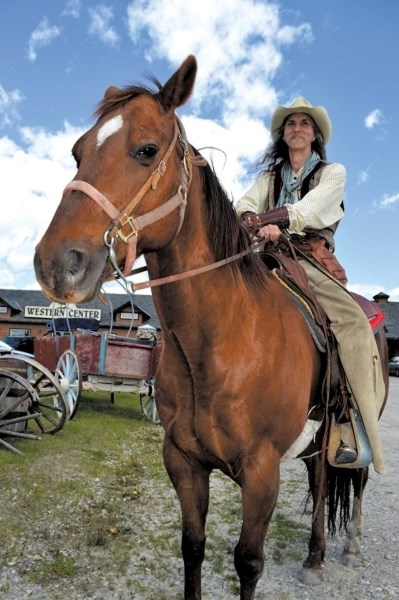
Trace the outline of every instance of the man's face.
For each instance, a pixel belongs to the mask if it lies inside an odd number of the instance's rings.
[[[312,143],[316,137],[313,122],[310,116],[304,113],[294,113],[289,115],[284,124],[283,138],[290,150],[307,150],[310,152]]]

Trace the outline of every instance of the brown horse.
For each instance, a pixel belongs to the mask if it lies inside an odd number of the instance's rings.
[[[97,123],[79,139],[72,150],[78,166],[77,176],[65,189],[62,200],[35,254],[36,275],[47,297],[58,302],[85,302],[96,296],[105,280],[113,277],[115,269],[129,274],[134,257],[144,254],[151,279],[187,272],[241,253],[240,258],[219,268],[159,286],[152,293],[164,336],[164,346],[156,377],[157,406],[164,431],[164,463],[180,500],[182,515],[182,550],[185,568],[185,600],[200,599],[210,472],[219,468],[242,488],[242,526],[234,557],[241,586],[241,600],[251,600],[263,569],[265,535],[277,500],[280,475],[280,459],[303,430],[310,406],[321,402],[322,359],[316,349],[306,325],[286,290],[269,272],[257,254],[249,251],[250,241],[213,171],[202,163],[197,151],[188,143],[173,110],[185,103],[192,92],[197,68],[195,58],[190,55],[164,86],[155,91],[143,87],[109,88],[99,106]],[[324,509],[328,481],[338,481],[321,454],[307,461],[314,513],[309,551],[301,577],[305,581],[320,583],[325,544]],[[367,471],[339,469],[339,477],[354,481],[356,501],[354,533],[345,554],[354,556],[359,526],[361,498]],[[335,505],[329,517],[334,528]]]

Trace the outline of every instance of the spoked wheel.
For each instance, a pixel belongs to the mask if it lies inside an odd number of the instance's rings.
[[[40,439],[38,435],[27,432],[28,421],[40,418],[41,414],[37,412],[35,413],[30,412],[30,408],[39,401],[35,390],[26,379],[14,372],[0,369],[0,445],[17,454],[21,454],[21,452],[11,444],[11,440],[16,438],[33,439]]]
[[[140,404],[142,412],[146,418],[156,424],[160,424],[160,421],[156,406],[153,383],[148,384],[148,391],[145,393],[140,393]]]
[[[67,414],[67,418],[72,419],[76,413],[78,406],[79,399],[82,387],[82,376],[78,358],[76,354],[73,350],[67,349],[61,356],[57,364],[55,375],[59,383],[66,401]]]
[[[2,355],[0,358],[7,361],[7,369],[13,362],[20,369],[21,362],[27,367],[27,380],[36,392],[36,396],[33,400],[32,405],[28,407],[29,413],[35,416],[29,423],[29,429],[32,433],[39,434],[53,434],[62,429],[66,419],[67,411],[66,402],[60,385],[58,381],[48,369],[33,359],[28,357],[17,355]]]

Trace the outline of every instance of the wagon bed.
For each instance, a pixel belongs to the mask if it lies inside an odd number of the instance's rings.
[[[55,371],[60,356],[67,350],[73,350],[77,356],[82,376],[84,389],[108,389],[112,386],[116,392],[118,386],[130,384],[138,389],[144,384],[147,379],[154,377],[161,350],[161,342],[141,342],[128,338],[112,335],[107,332],[99,333],[76,332],[66,335],[39,338],[35,339],[34,348],[35,358],[51,371]]]
[[[2,354],[0,364],[0,444],[13,451],[18,452],[5,438],[18,437],[37,439],[43,433],[55,433],[61,429],[67,419],[73,418],[77,409],[81,390],[110,392],[112,402],[115,392],[139,393],[142,413],[155,423],[159,423],[153,390],[154,378],[161,351],[162,342],[150,340],[135,340],[131,338],[116,336],[107,332],[100,333],[82,330],[74,331],[68,333],[48,335],[34,340],[34,358],[26,353]]]

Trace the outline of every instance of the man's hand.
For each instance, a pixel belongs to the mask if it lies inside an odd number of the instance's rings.
[[[276,225],[269,224],[260,228],[257,233],[257,236],[265,238],[265,242],[276,242],[279,238],[281,234],[281,232],[280,228]]]
[[[242,216],[243,222],[250,232],[265,237],[265,241],[277,241],[281,233],[281,229],[289,228],[289,217],[286,205],[278,208],[272,209],[266,212],[257,214],[250,212],[245,212]]]

